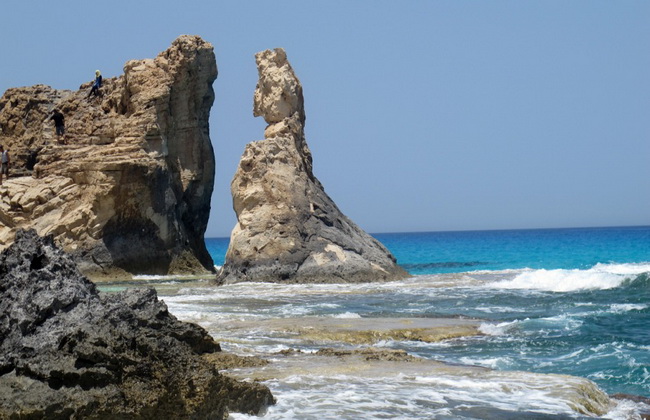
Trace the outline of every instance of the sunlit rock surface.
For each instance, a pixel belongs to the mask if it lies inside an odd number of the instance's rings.
[[[208,116],[214,99],[212,84],[218,74],[212,45],[197,36],[181,36],[154,59],[134,60],[125,63],[123,76],[104,79],[100,97],[88,97],[91,82],[81,85],[79,91],[59,91],[43,85],[10,89],[0,98],[0,143],[10,150],[13,160],[10,177],[0,188],[0,248],[10,244],[18,228],[32,228],[42,235],[51,234],[64,249],[72,254],[84,273],[93,276],[107,276],[135,274],[193,274],[213,271],[213,263],[204,242],[214,181],[215,159],[209,136]],[[65,115],[65,138],[57,138],[50,116],[55,107]]]
[[[219,284],[247,281],[284,282],[354,282],[385,281],[408,277],[407,273],[397,265],[394,257],[386,248],[343,215],[312,172],[312,156],[305,139],[304,131],[305,117],[302,87],[282,49],[262,51],[256,55],[259,79],[254,96],[254,116],[263,116],[268,125],[265,131],[265,140],[253,142],[247,145],[231,185],[234,208],[238,221],[232,232],[225,263],[217,278]]]
[[[222,330],[229,331],[264,330],[275,335],[279,334],[316,343],[339,342],[368,345],[387,340],[396,341],[406,340],[433,343],[449,339],[480,335],[479,327],[481,320],[450,318],[344,318],[306,317],[294,318],[288,317],[259,320],[243,321],[230,321]]]

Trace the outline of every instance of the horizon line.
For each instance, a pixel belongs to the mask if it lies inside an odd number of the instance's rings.
[[[503,228],[481,229],[461,229],[439,230],[403,231],[376,232],[368,233],[372,236],[377,235],[404,234],[429,233],[452,233],[475,232],[496,232],[519,231],[559,230],[580,229],[612,229],[617,228],[621,229],[636,228],[650,228],[650,224],[646,225],[622,225],[600,226],[582,226],[560,227],[546,227],[524,228]],[[204,239],[230,239],[230,236],[204,236]]]

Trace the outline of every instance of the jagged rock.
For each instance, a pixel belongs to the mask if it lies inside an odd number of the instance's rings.
[[[104,79],[101,97],[88,98],[91,82],[81,85],[79,91],[58,91],[43,85],[7,90],[0,100],[0,143],[9,148],[13,158],[12,176],[0,189],[0,248],[10,244],[17,228],[35,228],[41,235],[51,234],[76,260],[86,275],[204,273],[215,269],[204,242],[214,181],[215,159],[209,136],[208,117],[214,98],[212,83],[218,74],[212,45],[195,36],[181,36],[154,59],[127,61],[122,77]],[[65,115],[66,130],[65,145],[58,142],[49,116],[55,107]]]
[[[202,355],[220,351],[219,347],[204,329],[196,325],[178,321],[168,310],[164,302],[158,300],[154,289],[133,289],[115,294],[100,294],[93,283],[79,273],[71,258],[54,245],[52,237],[41,238],[33,231],[18,230],[14,244],[0,254],[0,389],[0,418],[59,419],[81,418],[90,419],[122,418],[127,419],[223,419],[229,410],[256,414],[274,401],[269,389],[258,384],[246,384],[225,377]]]
[[[217,276],[217,283],[231,283],[244,281],[293,282],[357,282],[393,280],[408,276],[387,249],[342,214],[312,173],[312,156],[305,139],[304,130],[305,117],[302,87],[288,61],[284,49],[262,51],[256,55],[259,79],[254,98],[254,115],[264,117],[268,125],[265,131],[265,140],[254,142],[247,145],[231,185],[234,207],[238,221],[232,232],[224,266]]]

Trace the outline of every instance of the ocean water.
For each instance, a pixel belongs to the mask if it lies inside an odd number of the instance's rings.
[[[376,234],[375,236],[395,255],[399,263],[412,274],[432,274],[482,270],[535,269],[570,269],[587,270],[599,264],[620,264],[646,262],[650,259],[650,227],[624,227],[620,228],[589,228],[517,230]]]
[[[344,285],[286,285],[251,283],[215,288],[204,282],[184,283],[172,279],[158,283],[158,291],[176,317],[201,324],[230,352],[271,357],[279,350],[298,349],[307,354],[325,345],[267,331],[262,326],[262,320],[305,317],[364,318],[474,318],[480,321],[482,335],[433,343],[414,341],[381,341],[373,347],[404,350],[413,355],[452,364],[486,367],[504,375],[563,374],[587,378],[608,394],[622,393],[650,397],[650,227],[375,234],[414,277],[399,282]],[[343,372],[311,374],[307,372],[267,382],[279,402],[268,410],[264,419],[385,419],[523,419],[588,418],[572,409],[570,402],[557,395],[558,383],[513,389],[511,379],[494,377],[487,382],[440,375],[413,375],[390,370],[363,378]],[[640,418],[640,413],[650,411],[650,406],[622,399],[601,418],[624,419]],[[218,266],[223,263],[228,239],[207,239],[208,248]],[[257,329],[229,329],[224,326],[243,321],[261,324]],[[351,347],[341,343],[328,343],[328,347]],[[234,419],[255,418],[232,413]],[[529,377],[528,382],[541,383],[537,377]]]

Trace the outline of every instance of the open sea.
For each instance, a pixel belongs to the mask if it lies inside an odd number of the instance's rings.
[[[414,276],[400,282],[345,285],[315,285],[239,284],[217,288],[201,282],[160,281],[156,286],[173,314],[181,319],[198,323],[210,331],[226,351],[270,357],[280,350],[297,349],[309,354],[324,345],[260,330],[244,331],[223,329],[229,322],[308,317],[361,318],[479,318],[482,335],[433,343],[414,341],[381,341],[373,347],[404,350],[415,356],[455,364],[479,366],[502,372],[521,371],[534,373],[575,375],[589,379],[608,394],[622,393],[650,397],[650,227],[630,227],[374,234],[396,256],[398,263]],[[264,418],[273,419],[531,419],[588,418],[576,412],[556,391],[560,385],[552,383],[513,390],[514,385],[493,378],[488,382],[454,377],[406,374],[392,370],[362,378],[343,372],[310,374],[308,370],[285,378],[266,382],[279,402],[268,410]],[[633,419],[650,410],[649,406],[624,399],[600,418]],[[207,246],[217,266],[223,262],[229,239],[206,239]],[[255,418],[240,414],[230,414],[235,419]]]

